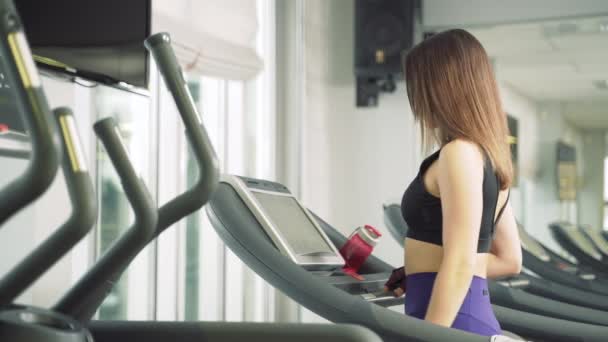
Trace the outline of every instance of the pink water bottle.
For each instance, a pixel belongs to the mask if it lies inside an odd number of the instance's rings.
[[[365,279],[357,273],[359,269],[372,252],[380,237],[381,237],[381,233],[377,229],[370,225],[366,225],[363,227],[358,227],[350,236],[347,242],[341,247],[340,252],[345,261],[345,265],[343,268],[343,272],[359,280]]]

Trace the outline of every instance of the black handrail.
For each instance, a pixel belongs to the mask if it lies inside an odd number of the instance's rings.
[[[157,223],[158,215],[154,201],[143,181],[138,177],[129,158],[127,151],[118,132],[118,128],[113,118],[107,118],[97,122],[94,126],[95,132],[103,144],[121,180],[127,198],[134,210],[135,222],[102,256],[93,266],[60,300],[54,307],[56,311],[64,313],[82,322],[88,321],[123,273],[116,270],[124,270],[141,249],[146,245],[153,233]]]
[[[209,199],[215,191],[219,183],[219,164],[210,140],[199,116],[177,60],[170,44],[170,36],[165,33],[159,33],[148,38],[144,43],[152,54],[176,103],[181,118],[185,126],[187,138],[196,160],[198,168],[198,178],[196,183],[189,189],[163,205],[158,211],[158,221],[154,232],[147,242],[151,241],[159,235],[166,229],[181,219],[200,209]],[[88,274],[90,279],[83,280],[68,292],[54,308],[59,311],[76,317],[83,321],[90,319],[113,285],[113,279],[117,279],[125,270],[128,265],[133,259],[146,245],[141,245],[137,248],[131,248],[132,253],[129,258],[116,263],[101,272],[95,266]],[[114,275],[112,279],[108,280],[108,274]]]
[[[17,15],[12,0],[0,0],[0,28],[3,33],[0,38],[0,55],[4,60],[4,74],[11,82],[18,108],[31,141],[31,157],[28,165],[24,173],[0,190],[0,228],[12,216],[38,198],[51,184],[57,172],[59,161],[60,142],[55,125],[52,121],[49,107],[41,86],[41,82],[25,37],[20,20]]]
[[[21,114],[31,143],[31,156],[28,166],[22,175],[0,191],[0,226],[15,214],[38,198],[51,184],[57,172],[59,161],[60,142],[55,123],[50,119],[50,111],[43,92],[40,79],[22,29],[21,23],[12,0],[0,0],[0,63],[6,68],[1,71],[14,91],[18,110]],[[90,333],[83,325],[69,317],[46,309],[9,303],[0,306],[0,341],[86,342],[91,340]],[[45,256],[49,256],[49,260],[41,261],[50,265],[62,254],[66,252],[62,247],[74,241],[50,243],[59,245],[60,250],[49,252],[44,250],[50,246],[46,240],[42,247],[26,258],[16,271],[8,275],[8,283],[3,283],[10,291],[4,300],[9,300],[35,279],[40,273],[46,270],[35,262]],[[78,232],[73,237],[81,234],[86,227],[78,227]],[[23,272],[34,272],[28,275]],[[61,229],[61,235],[66,229]]]
[[[155,236],[159,235],[162,231],[186,216],[201,208],[209,199],[219,184],[219,164],[212,145],[197,110],[189,90],[182,70],[171,46],[171,40],[168,33],[158,33],[147,38],[144,45],[150,51],[177,106],[178,110],[186,129],[187,136],[198,166],[198,179],[192,188],[165,204],[159,211],[159,222]]]
[[[46,240],[10,271],[0,281],[0,306],[9,304],[13,301],[45,272],[48,270],[87,234],[95,223],[97,212],[97,203],[93,185],[88,172],[81,145],[72,114],[69,108],[62,107],[54,110],[55,117],[61,132],[63,153],[62,167],[72,209],[70,218]]]

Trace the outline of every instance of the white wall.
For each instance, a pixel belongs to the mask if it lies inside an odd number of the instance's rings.
[[[525,215],[525,209],[530,205],[526,201],[526,192],[529,181],[535,177],[538,168],[537,155],[537,124],[538,120],[537,113],[537,105],[529,99],[513,90],[510,86],[500,82],[500,91],[502,103],[506,112],[518,120],[519,139],[518,144],[519,181],[518,186],[511,189],[512,206],[517,217],[522,221]],[[521,223],[527,226],[526,222]],[[498,77],[500,77],[500,72],[498,72]]]
[[[404,190],[417,171],[420,151],[416,138],[416,132],[402,82],[395,94],[381,96],[379,108],[356,108],[353,71],[353,22],[354,12],[353,1],[346,0],[332,1],[306,1],[305,3],[305,53],[306,70],[302,154],[302,199],[304,203],[347,235],[356,227],[365,224],[371,224],[384,232],[382,203],[399,201]],[[400,247],[387,233],[376,248],[376,254],[395,265],[402,264],[402,253]]]
[[[524,226],[526,230],[554,249],[560,249],[559,245],[555,243],[548,228],[549,223],[560,220],[565,220],[573,222],[578,222],[577,205],[576,201],[559,201],[557,191],[556,166],[556,143],[561,140],[574,146],[578,154],[578,172],[582,174],[584,164],[582,154],[583,133],[568,122],[563,117],[560,105],[555,103],[536,103],[503,82],[500,87],[504,107],[506,112],[518,119],[519,129],[519,138],[518,145],[520,178],[518,186],[512,189],[512,202],[517,218]],[[500,81],[501,73],[498,69],[497,74]]]
[[[548,228],[549,223],[559,220],[563,220],[576,223],[578,219],[576,201],[559,201],[558,196],[556,168],[556,143],[560,140],[574,146],[577,152],[577,172],[581,174],[584,163],[581,157],[583,136],[581,131],[570,124],[564,118],[559,104],[551,103],[544,103],[539,105],[536,133],[536,149],[535,156],[537,163],[536,172],[530,179],[525,188],[525,210],[524,221],[527,230],[549,246],[557,250],[561,249],[553,239]]]
[[[598,16],[608,13],[608,2],[601,0],[580,0],[576,1],[564,0],[536,0],[532,1],[520,0],[503,1],[499,0],[423,0],[423,21],[425,26],[432,27],[487,25],[491,25],[499,23],[544,20],[561,17],[588,16]]]

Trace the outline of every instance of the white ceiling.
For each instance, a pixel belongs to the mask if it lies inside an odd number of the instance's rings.
[[[498,78],[532,99],[538,101],[562,102],[565,116],[573,123],[584,128],[608,128],[608,89],[601,90],[594,85],[594,81],[608,81],[608,16],[557,20],[529,23],[504,25],[488,27],[477,27],[470,30],[482,43],[495,63]]]

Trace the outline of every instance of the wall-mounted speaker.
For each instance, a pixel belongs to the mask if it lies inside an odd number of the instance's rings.
[[[394,80],[402,78],[402,52],[410,49],[414,43],[415,19],[419,4],[419,0],[355,0],[355,73],[357,80],[357,106],[372,106],[377,105],[377,98],[380,91],[391,92],[395,90]]]
[[[414,42],[414,26],[415,0],[355,0],[355,72],[357,76],[364,76],[382,78],[391,75],[401,74],[401,57],[402,51],[410,49]]]

